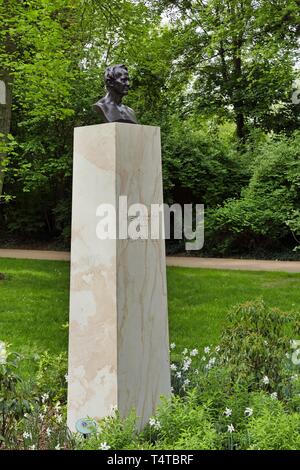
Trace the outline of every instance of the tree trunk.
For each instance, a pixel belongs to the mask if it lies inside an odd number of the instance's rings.
[[[245,118],[243,113],[238,111],[236,113],[236,118],[237,136],[240,140],[243,140],[245,137]]]
[[[237,136],[241,141],[245,139],[246,131],[244,109],[243,90],[241,84],[242,79],[243,75],[242,70],[242,61],[241,57],[243,40],[242,34],[239,38],[233,40],[234,47],[233,58],[233,70],[236,86],[234,97],[234,102],[235,118],[237,129]]]

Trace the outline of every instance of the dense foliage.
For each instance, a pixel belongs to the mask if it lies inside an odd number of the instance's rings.
[[[37,241],[56,243],[68,248],[70,239],[73,127],[98,122],[90,106],[104,93],[103,73],[106,66],[113,63],[127,63],[132,79],[132,89],[126,102],[135,109],[140,123],[158,125],[162,128],[162,139],[165,200],[174,203],[204,203],[208,214],[205,251],[216,254],[244,254],[259,249],[270,254],[284,249],[290,257],[299,233],[299,208],[297,204],[298,134],[294,134],[299,125],[299,100],[293,89],[297,75],[297,36],[299,32],[299,0],[259,1],[246,0],[168,1],[155,2],[139,0],[98,1],[92,0],[0,0],[0,79],[6,83],[7,106],[0,105],[0,231],[2,243]],[[272,171],[280,160],[293,180],[281,181]],[[280,192],[280,207],[274,205]],[[268,180],[259,175],[271,173]]]
[[[252,164],[252,173],[249,184],[243,189],[241,198],[231,198],[224,204],[211,211],[207,219],[207,238],[212,250],[226,254],[238,251],[250,247],[254,250],[259,248],[282,250],[286,247],[296,250],[300,242],[300,227],[299,223],[300,199],[300,134],[298,132],[289,138],[285,137],[274,137],[257,147],[256,156]]]
[[[66,359],[64,355],[54,357],[46,353],[36,358],[36,377],[33,372],[30,379],[24,379],[19,373],[19,357],[6,350],[0,350],[0,448],[27,449],[72,449],[119,450],[123,449],[200,450],[212,449],[249,450],[300,450],[300,387],[298,342],[293,340],[300,335],[299,314],[294,315],[271,309],[260,301],[239,305],[228,314],[228,327],[224,330],[219,346],[206,346],[202,352],[197,349],[178,351],[175,344],[170,345],[174,361],[171,365],[173,392],[172,397],[163,400],[155,415],[149,421],[141,432],[137,432],[137,418],[133,410],[129,417],[122,419],[117,411],[112,410],[111,416],[101,420],[87,439],[78,434],[71,434],[66,427]]]

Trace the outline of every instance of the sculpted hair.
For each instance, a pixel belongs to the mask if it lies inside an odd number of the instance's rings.
[[[119,69],[123,69],[127,71],[128,73],[128,71],[127,67],[123,64],[119,64],[117,65],[111,66],[106,69],[105,74],[105,83],[107,88],[109,88],[114,80],[116,79],[116,71]]]

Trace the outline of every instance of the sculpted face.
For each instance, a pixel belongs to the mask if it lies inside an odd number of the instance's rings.
[[[129,78],[128,71],[124,68],[119,67],[115,70],[114,74],[114,78],[110,83],[110,88],[112,89],[119,94],[124,96],[128,94],[129,88]]]
[[[124,64],[119,64],[113,66],[107,67],[105,71],[105,83],[107,90],[107,94],[94,105],[95,110],[100,113],[103,122],[121,122],[137,124],[137,119],[133,110],[129,107],[122,103],[123,97],[128,94],[130,88],[129,81],[129,76],[127,68]]]

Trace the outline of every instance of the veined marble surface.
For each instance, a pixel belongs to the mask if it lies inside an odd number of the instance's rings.
[[[159,128],[121,123],[106,124],[76,128],[74,136],[74,153],[70,309],[68,391],[68,427],[74,431],[77,419],[88,417],[99,418],[110,414],[113,406],[117,407],[122,415],[126,416],[131,409],[135,408],[142,426],[154,412],[161,395],[170,396],[169,348],[167,306],[164,240],[101,240],[97,238],[96,227],[99,220],[96,216],[97,207],[101,204],[111,204],[118,208],[119,196],[128,196],[128,204],[141,203],[148,206],[162,203],[162,172]]]

